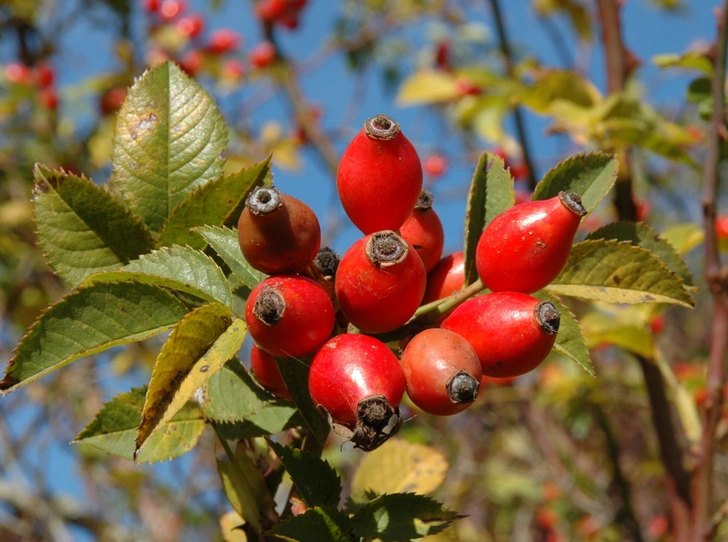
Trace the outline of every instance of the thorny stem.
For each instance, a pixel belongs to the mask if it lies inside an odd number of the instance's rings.
[[[715,227],[715,222],[720,184],[719,165],[720,161],[721,131],[725,126],[725,100],[726,50],[728,46],[728,0],[718,13],[718,33],[715,45],[714,70],[711,90],[713,109],[708,137],[708,144],[705,165],[702,201],[705,231],[705,277],[713,297],[713,307],[707,380],[707,398],[697,467],[693,481],[694,508],[693,513],[693,534],[695,540],[707,540],[712,530],[710,516],[713,503],[713,470],[716,430],[723,408],[723,387],[727,380],[726,357],[728,350],[728,269],[721,264]]]
[[[670,416],[670,405],[667,398],[665,382],[658,368],[653,361],[642,357],[638,357],[650,400],[652,420],[658,439],[661,459],[666,471],[672,511],[683,511],[690,506],[689,476],[683,464],[683,452]],[[607,72],[607,86],[610,94],[621,93],[624,89],[629,70],[627,52],[623,42],[620,14],[621,3],[616,0],[597,0],[598,13]],[[620,220],[636,220],[636,210],[632,190],[632,175],[629,149],[624,149],[620,154],[620,171],[615,188],[615,204]],[[678,517],[685,517],[674,512],[673,519],[677,524]]]
[[[530,190],[534,190],[537,182],[534,169],[523,117],[520,107],[516,106],[513,111],[515,124],[517,135],[522,151],[524,164],[528,167],[528,184]],[[509,76],[514,76],[514,69],[513,58],[500,7],[499,0],[489,0],[494,17],[499,40],[499,46],[505,62],[507,72]]]

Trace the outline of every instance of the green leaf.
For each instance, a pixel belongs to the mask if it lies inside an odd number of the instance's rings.
[[[218,434],[230,440],[239,440],[254,437],[268,436],[295,427],[303,426],[303,421],[296,407],[291,403],[277,398],[276,401],[268,403],[259,410],[241,422],[225,423],[218,425]]]
[[[238,360],[234,359],[224,365],[222,369],[208,380],[206,391],[203,403],[203,411],[206,418],[219,422],[233,422],[245,420],[251,417],[272,401],[274,397],[255,383],[245,368]]]
[[[421,444],[412,443],[399,439],[390,439],[385,445],[365,455],[358,467],[353,480],[351,492],[354,497],[365,495],[372,491],[378,494],[405,492],[424,494],[432,493],[444,482],[449,466],[446,457],[435,448]]]
[[[232,294],[228,283],[222,271],[212,259],[200,251],[186,247],[165,247],[147,254],[118,270],[98,273],[86,279],[85,284],[124,280],[134,280],[185,292],[201,298],[209,302],[219,302],[232,308]]]
[[[663,69],[676,67],[701,71],[707,75],[712,77],[713,69],[713,65],[703,51],[695,50],[680,54],[664,54],[653,56],[652,61],[655,65]]]
[[[157,246],[185,245],[202,250],[207,244],[193,228],[200,226],[221,226],[233,218],[237,218],[247,197],[254,187],[264,185],[270,173],[270,157],[262,162],[251,166],[231,175],[224,176],[199,187],[175,208],[165,222],[157,242]]]
[[[121,266],[149,251],[153,245],[150,233],[144,224],[106,190],[88,179],[59,171],[52,171],[38,164],[34,170],[35,178],[34,203],[38,240],[50,264],[59,275],[72,285],[76,285],[92,272]]]
[[[424,70],[415,73],[404,80],[399,90],[396,100],[399,106],[423,105],[430,104],[448,102],[452,101],[460,97],[461,93],[455,77],[451,74],[442,71]]]
[[[503,159],[495,155],[485,152],[478,161],[469,192],[465,223],[465,244],[464,248],[465,268],[465,284],[469,285],[477,279],[477,272],[475,268],[475,254],[479,238],[484,228],[496,216],[515,204],[515,194],[512,177],[505,168]]]
[[[596,375],[584,337],[581,328],[580,323],[570,309],[557,298],[548,294],[544,291],[539,291],[533,295],[539,299],[551,301],[555,306],[561,315],[559,329],[554,347],[554,350],[565,357],[575,362],[591,376],[595,377]]]
[[[559,191],[575,192],[581,196],[582,202],[588,213],[594,210],[610,190],[616,180],[617,172],[617,161],[614,156],[601,153],[591,153],[575,155],[561,162],[547,172],[544,178],[537,186],[533,195],[533,200],[549,199],[558,195]]]
[[[115,346],[145,339],[169,329],[187,314],[187,309],[178,299],[158,287],[131,281],[119,283],[102,283],[79,288],[50,307],[43,313],[20,342],[0,384],[0,392],[7,393],[50,373],[78,359]]]
[[[599,312],[590,312],[581,319],[581,324],[589,347],[593,348],[605,343],[617,346],[627,351],[646,358],[651,359],[654,353],[654,346],[652,334],[648,327],[611,314],[607,314]]]
[[[666,303],[692,307],[693,302],[681,279],[674,274],[655,256],[643,248],[615,241],[599,239],[584,241],[574,245],[564,270],[546,289],[552,293],[615,303]]]
[[[137,438],[137,453],[154,433],[160,429],[195,393],[200,387],[205,385],[209,378],[221,369],[224,363],[234,357],[245,339],[247,328],[243,321],[233,316],[229,309],[223,305],[215,303],[200,307],[189,313],[177,324],[161,351],[155,363],[151,378]]]
[[[196,228],[196,230],[217,253],[230,268],[237,278],[240,284],[252,289],[267,276],[251,267],[242,254],[240,247],[236,230],[223,227],[205,227]]]
[[[351,520],[346,514],[334,508],[321,508],[317,507],[308,510],[304,513],[279,523],[272,529],[266,532],[266,539],[279,540],[286,542],[351,542]]]
[[[198,84],[173,63],[168,61],[147,71],[131,88],[118,115],[113,150],[114,182],[134,213],[140,216],[152,231],[158,231],[174,208],[183,201],[198,187],[221,176],[223,172],[223,153],[227,144],[227,128],[213,100]]]
[[[264,478],[251,459],[245,452],[242,445],[237,446],[231,457],[229,445],[223,442],[229,460],[217,459],[218,470],[226,496],[237,513],[258,532],[262,531],[261,517],[272,514],[274,510],[274,503],[268,489]]]
[[[572,71],[564,70],[547,70],[539,74],[537,80],[523,94],[521,98],[526,106],[541,114],[550,114],[553,106],[556,102],[568,102],[577,106],[588,108],[592,107],[601,101],[602,97],[597,88],[587,79]]]
[[[647,249],[655,256],[666,265],[668,269],[683,279],[685,285],[689,287],[693,285],[691,272],[684,261],[670,243],[660,237],[657,233],[644,223],[620,222],[606,225],[587,236],[587,239],[604,239],[625,242]]]
[[[281,445],[271,441],[270,445],[281,460],[297,489],[300,496],[309,507],[326,506],[336,507],[339,502],[342,489],[341,478],[328,462],[307,452]]]
[[[95,418],[76,438],[74,442],[80,442],[90,444],[110,454],[129,460],[133,458],[137,431],[142,419],[142,413],[147,387],[133,389],[129,392],[118,395],[104,405]],[[184,454],[195,446],[204,428],[205,424],[198,406],[188,402],[163,428],[152,436],[147,445],[137,457],[137,462],[150,463],[167,460]]]
[[[328,422],[321,414],[313,403],[308,390],[308,376],[309,366],[302,360],[294,358],[289,359],[281,358],[275,358],[287,388],[291,395],[311,435],[322,445],[326,443],[330,428]]]
[[[428,497],[411,493],[395,493],[381,496],[361,507],[353,517],[353,531],[355,535],[369,539],[378,539],[384,542],[416,539],[443,531],[457,517],[455,513],[443,507],[443,505]]]

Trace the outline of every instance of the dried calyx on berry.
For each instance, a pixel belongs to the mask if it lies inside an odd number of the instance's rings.
[[[328,280],[333,280],[339,265],[340,259],[337,253],[329,247],[322,247],[319,251],[314,259],[314,264],[319,270],[322,276]]]

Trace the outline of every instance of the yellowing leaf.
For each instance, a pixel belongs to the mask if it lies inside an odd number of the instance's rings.
[[[222,538],[226,542],[247,542],[247,537],[244,531],[240,527],[246,523],[237,512],[233,510],[225,514],[219,518],[219,522]]]
[[[588,80],[571,71],[563,70],[549,70],[539,74],[535,83],[525,91],[522,97],[523,103],[538,113],[545,114],[549,113],[554,104],[560,102],[567,102],[585,108],[593,107],[601,101],[602,96],[598,89]]]
[[[209,378],[220,370],[225,362],[232,358],[240,348],[245,337],[247,329],[244,322],[234,317],[227,307],[216,302],[194,310],[181,320],[172,332],[157,359],[150,381],[136,443],[136,455],[152,434],[171,418],[193,395],[197,389],[205,384]]]
[[[399,106],[420,105],[447,102],[454,100],[460,96],[460,92],[455,78],[446,72],[425,70],[416,73],[407,78],[401,85],[397,98],[397,102]]]
[[[604,343],[611,344],[646,358],[652,358],[654,347],[651,333],[645,324],[631,323],[615,318],[611,315],[593,312],[583,317],[580,322],[588,346],[592,348]]]
[[[392,439],[380,448],[371,452],[362,460],[352,482],[352,493],[362,494],[368,490],[381,494],[386,494],[402,492],[411,492],[425,495],[434,491],[444,480],[449,466],[444,455],[434,448],[420,444],[415,444],[396,439]]]

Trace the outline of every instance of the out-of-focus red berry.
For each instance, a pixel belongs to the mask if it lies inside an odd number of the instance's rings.
[[[274,44],[268,41],[264,41],[255,45],[250,52],[249,57],[250,62],[255,68],[262,69],[267,67],[274,63],[277,57],[277,51]]]
[[[35,67],[35,71],[34,78],[36,84],[42,88],[46,88],[52,86],[55,80],[55,71],[53,67],[47,63],[43,63]]]
[[[109,89],[103,94],[99,102],[99,108],[102,115],[106,116],[120,109],[127,95],[127,89],[122,86],[117,86]]]
[[[300,22],[298,12],[293,12],[287,11],[280,17],[279,21],[282,26],[290,30],[294,30],[298,28]]]
[[[511,174],[515,180],[527,179],[530,174],[530,168],[524,163],[518,163],[518,164],[511,166],[510,169]]]
[[[242,36],[237,32],[230,29],[223,28],[213,31],[209,38],[207,49],[211,54],[224,54],[238,49],[242,43]]]
[[[165,22],[170,22],[183,13],[186,9],[186,4],[181,0],[163,0],[158,11],[160,19]]]
[[[204,62],[204,53],[196,48],[187,52],[180,61],[180,66],[189,76],[194,77],[200,70]]]
[[[448,166],[448,162],[446,158],[439,154],[432,154],[425,157],[423,161],[423,172],[433,178],[439,177],[447,171]]]
[[[6,65],[4,69],[4,75],[9,84],[24,85],[30,84],[32,79],[32,70],[27,66],[18,62],[11,62]]]
[[[176,22],[175,27],[179,34],[188,38],[194,38],[199,35],[200,35],[204,27],[204,18],[198,14],[194,14],[181,18]]]
[[[719,239],[728,239],[728,215],[723,215],[716,218],[715,225],[716,234]]]
[[[665,316],[661,314],[654,317],[649,321],[649,325],[651,330],[654,335],[660,334],[663,330],[665,326]]]
[[[669,529],[669,521],[665,515],[657,515],[650,519],[648,526],[648,534],[653,538],[659,538],[667,534]]]
[[[450,61],[450,54],[451,50],[449,41],[443,40],[437,43],[435,51],[435,65],[440,69],[446,71],[450,71],[452,68]]]
[[[57,92],[53,88],[49,87],[41,90],[38,97],[40,104],[45,108],[49,110],[53,111],[57,110],[59,99]]]
[[[648,217],[651,210],[651,206],[650,202],[645,200],[640,201],[636,202],[636,217],[637,221],[645,221]]]
[[[255,12],[258,18],[263,22],[270,25],[274,24],[281,16],[285,10],[287,6],[286,0],[259,0],[255,5]]]
[[[242,79],[245,73],[245,68],[243,62],[238,59],[229,59],[223,63],[222,68],[222,73],[223,77],[229,80],[236,81]]]
[[[525,203],[531,200],[532,195],[530,191],[524,190],[515,190],[515,204]]]
[[[155,13],[153,12],[159,11],[158,10],[160,6],[160,0],[143,0],[142,3],[145,10],[150,13]]]

